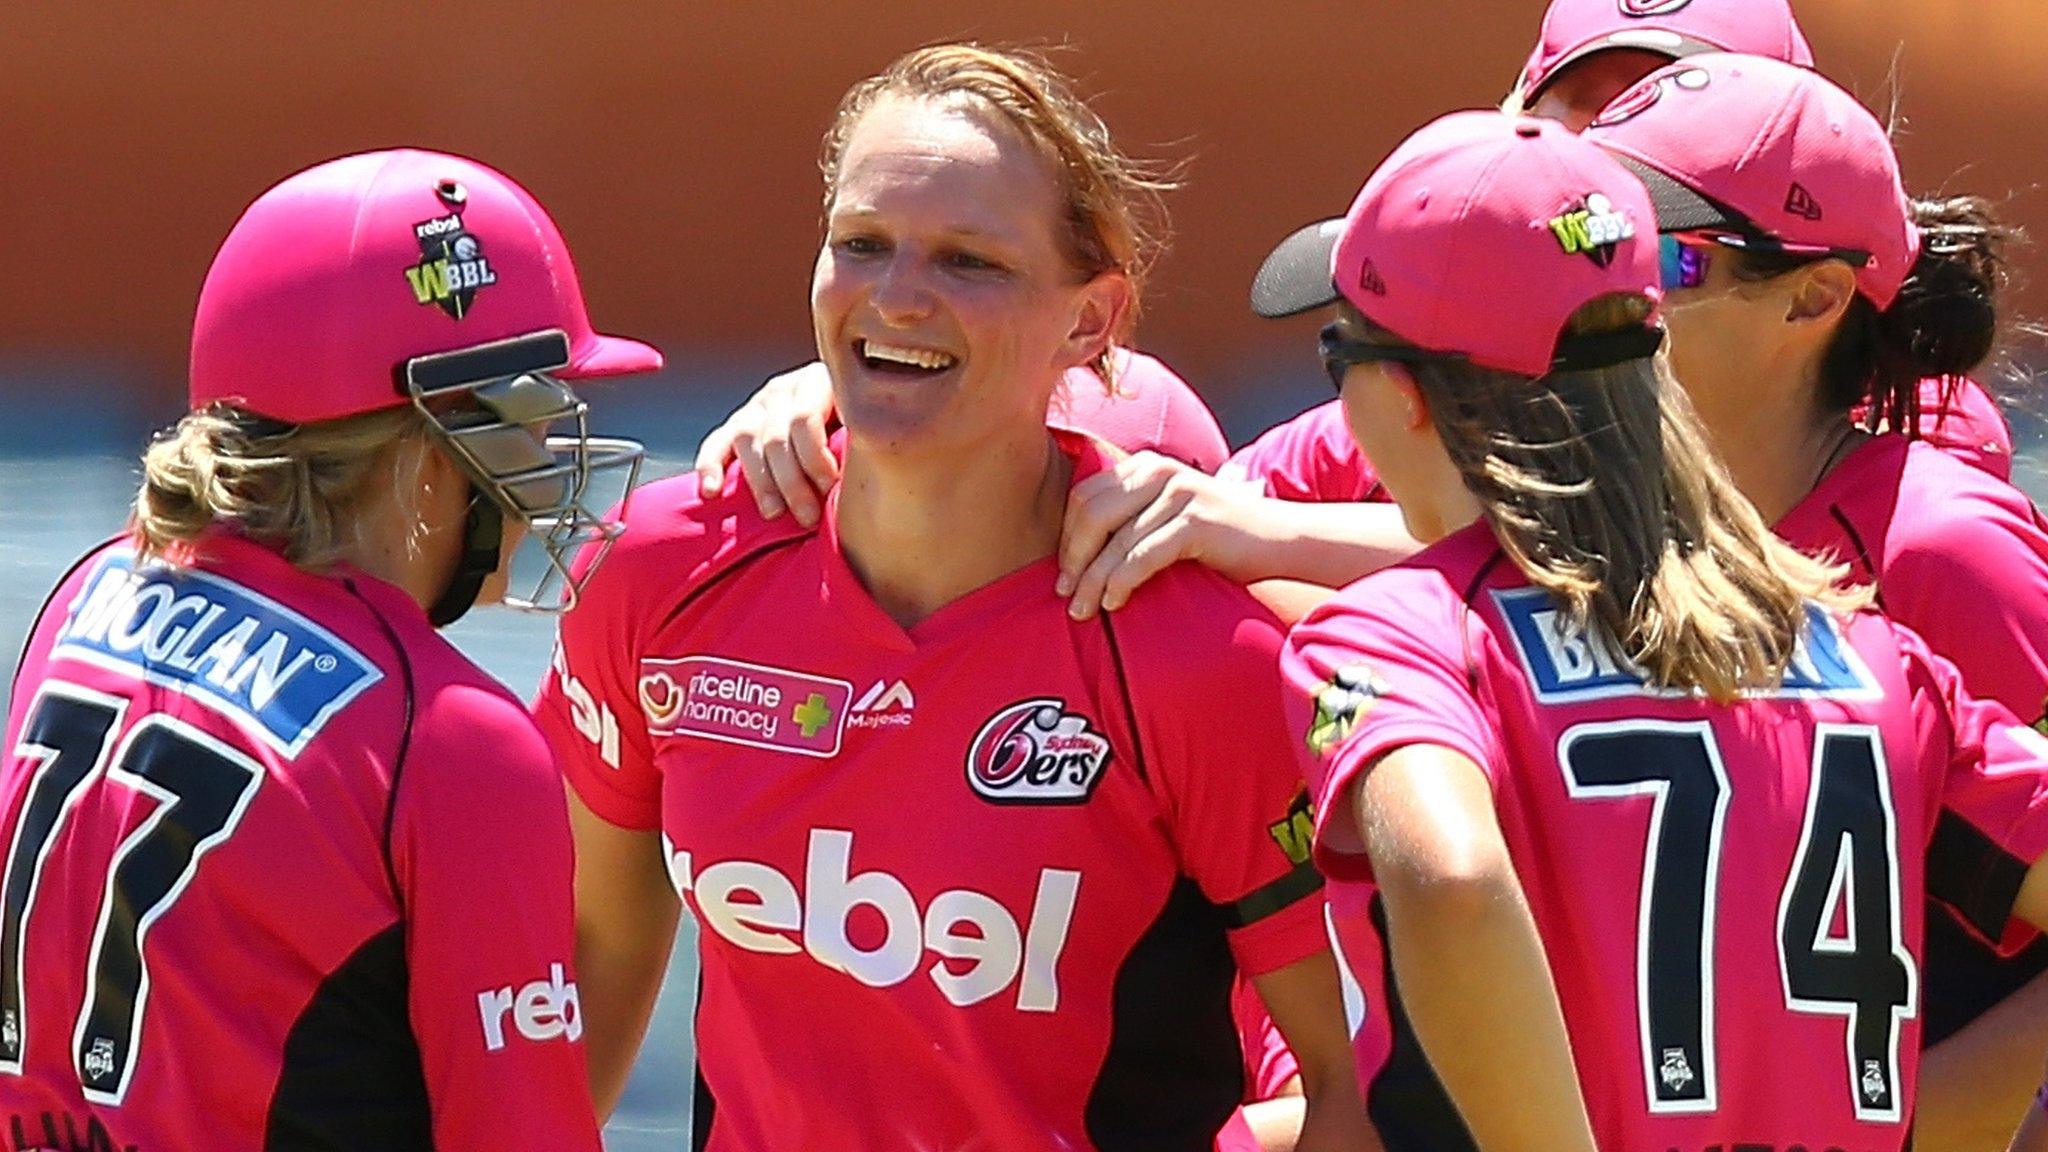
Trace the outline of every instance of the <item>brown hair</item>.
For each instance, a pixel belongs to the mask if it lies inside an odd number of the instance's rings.
[[[143,457],[143,478],[128,525],[141,555],[174,558],[210,528],[221,525],[278,548],[296,566],[315,569],[333,563],[359,541],[357,513],[381,487],[392,485],[402,494],[417,484],[400,474],[408,465],[397,447],[409,441],[426,451],[427,418],[410,404],[318,424],[286,425],[264,420],[230,405],[215,404],[190,413],[155,438]],[[410,466],[416,470],[421,458],[414,454]]]
[[[1718,701],[1779,684],[1805,624],[1809,599],[1839,611],[1862,606],[1868,593],[1839,588],[1844,571],[1803,555],[1773,534],[1713,454],[1688,400],[1661,356],[1594,370],[1556,372],[1538,379],[1459,363],[1419,363],[1410,370],[1429,403],[1437,432],[1507,555],[1533,582],[1556,597],[1570,623],[1607,639],[1655,685],[1699,691]],[[1644,297],[1616,293],[1581,307],[1567,326],[1571,334],[1601,334],[1643,325],[1652,306]]]
[[[1066,218],[1064,236],[1068,259],[1084,280],[1111,270],[1121,271],[1132,282],[1132,304],[1110,344],[1124,343],[1137,319],[1144,278],[1165,242],[1166,218],[1161,194],[1178,186],[1172,174],[1158,171],[1119,150],[1101,118],[1074,93],[1072,83],[1041,57],[1022,50],[992,48],[973,43],[945,43],[914,50],[845,92],[822,142],[820,162],[828,212],[835,196],[845,149],[862,116],[884,97],[972,100],[997,113],[1043,152],[1059,174]],[[1113,383],[1112,348],[1107,346],[1092,366],[1106,384]]]
[[[1996,300],[2008,283],[2007,245],[2025,240],[2021,230],[2001,222],[1991,202],[1978,196],[1913,199],[1914,221],[1921,234],[1921,251],[1892,305],[1881,311],[1860,292],[1852,300],[1821,359],[1818,401],[1824,410],[1845,413],[1868,401],[1867,427],[1918,435],[1920,381],[1940,377],[1950,389],[1990,357],[1998,343],[2002,324]],[[1750,251],[1738,253],[1733,269],[1737,279],[1757,283],[1829,257]]]

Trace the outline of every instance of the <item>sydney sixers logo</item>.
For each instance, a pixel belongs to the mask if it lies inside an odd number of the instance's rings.
[[[1644,18],[1671,14],[1688,7],[1692,0],[1618,0],[1618,6],[1621,13],[1628,17]]]
[[[1062,699],[1037,698],[1014,703],[1000,710],[983,725],[969,748],[966,766],[968,781],[974,792],[989,801],[1005,804],[1072,804],[1087,801],[1112,756],[1108,739],[1091,728],[1086,717],[1068,711]]]
[[[1662,98],[1668,85],[1687,91],[1699,91],[1711,84],[1711,75],[1703,69],[1676,65],[1654,73],[1613,99],[1589,125],[1594,128],[1612,127],[1637,117],[1656,105]]]

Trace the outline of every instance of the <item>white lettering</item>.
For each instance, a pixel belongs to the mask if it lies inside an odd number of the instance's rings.
[[[281,689],[314,659],[311,651],[301,650],[285,664],[285,653],[289,645],[289,638],[283,631],[272,635],[255,654],[243,662],[229,678],[225,685],[226,691],[240,693],[247,684],[252,709],[259,712],[270,704]]]
[[[712,865],[697,879],[694,888],[700,918],[720,934],[742,948],[772,954],[790,954],[803,950],[795,940],[777,933],[800,931],[804,915],[795,887],[785,875],[765,864],[734,860]]]
[[[955,1006],[966,1007],[998,994],[1015,979],[1021,964],[1022,946],[1016,922],[998,902],[982,893],[951,889],[934,898],[925,922],[925,946],[945,959],[970,961],[972,966],[956,974],[943,960],[930,966],[929,976],[942,993]],[[971,925],[977,933],[963,936],[953,930],[959,924]]]
[[[192,663],[191,670],[196,676],[205,668],[205,679],[226,691],[226,683],[243,657],[247,645],[258,629],[258,621],[253,618],[244,618],[212,642],[202,654]]]
[[[118,653],[134,652],[149,637],[152,621],[159,610],[169,605],[174,596],[171,588],[164,584],[150,584],[140,589],[125,604],[124,618],[116,620],[111,624],[106,642],[110,649]]]
[[[1553,610],[1532,612],[1532,622],[1542,642],[1561,685],[1569,685],[1618,674],[1622,671],[1603,645],[1591,642],[1584,632],[1577,630],[1568,631],[1560,614]]]
[[[194,595],[181,598],[153,613],[148,630],[149,635],[142,647],[144,657],[153,662],[164,663],[188,632],[188,627],[172,627],[172,621],[188,610],[198,616],[209,603],[204,597]]]
[[[562,689],[569,701],[572,724],[580,735],[597,748],[603,761],[614,769],[620,767],[619,734],[618,721],[607,702],[599,701],[579,679],[569,672],[564,651],[557,644],[553,660],[553,666]]]
[[[1017,1010],[1049,1013],[1059,1006],[1057,968],[1071,929],[1081,876],[1073,870],[1041,869],[1028,924],[1020,929],[1017,917],[992,895],[967,889],[942,890],[924,910],[901,879],[882,871],[852,872],[853,832],[818,828],[809,832],[802,896],[787,875],[769,864],[740,860],[719,862],[693,877],[691,854],[664,839],[667,872],[678,893],[693,895],[701,923],[739,948],[778,956],[801,952],[872,987],[896,986],[917,973],[927,951],[934,956],[925,973],[951,1004],[966,1008],[1017,986]],[[880,913],[883,939],[872,949],[857,948],[847,934],[854,909],[864,905]]]
[[[165,661],[169,666],[180,671],[189,671],[206,636],[227,610],[221,604],[209,604],[202,618],[187,630],[182,641]]]
[[[504,1017],[514,1004],[513,990],[508,986],[502,989],[486,991],[478,994],[477,998],[485,1037],[485,1046],[488,1051],[497,1051],[503,1049],[505,1043],[503,1027]]]
[[[109,569],[104,571],[75,609],[73,619],[65,634],[65,638],[94,642],[100,641],[120,606],[126,602],[139,582],[138,578],[126,571]]]
[[[880,871],[850,874],[851,831],[816,829],[810,833],[805,882],[809,906],[803,925],[804,947],[826,965],[844,972],[873,987],[885,987],[902,982],[916,970],[922,949],[918,907],[907,887],[894,876]],[[882,942],[871,952],[856,948],[846,932],[851,911],[862,904],[875,908],[887,925]]]
[[[548,978],[527,983],[515,990],[511,985],[478,993],[477,998],[487,1052],[502,1050],[506,1041],[504,1023],[508,1013],[519,1035],[530,1041],[543,1042],[562,1037],[573,1043],[581,1038],[583,1028],[578,987],[566,978],[565,966],[558,962],[550,965]]]

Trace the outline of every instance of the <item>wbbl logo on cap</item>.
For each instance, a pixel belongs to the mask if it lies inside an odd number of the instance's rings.
[[[413,229],[421,251],[421,262],[404,270],[419,305],[437,305],[453,319],[460,320],[468,313],[479,290],[497,282],[497,276],[482,251],[480,239],[464,228],[462,217],[469,194],[461,183],[445,179],[436,186],[436,194],[450,210],[447,214],[417,223]]]
[[[1553,218],[1547,223],[1566,255],[1583,254],[1597,266],[1604,268],[1612,263],[1617,244],[1636,235],[1634,222],[1625,214],[1616,210],[1608,196],[1595,192],[1587,194],[1580,205]]]

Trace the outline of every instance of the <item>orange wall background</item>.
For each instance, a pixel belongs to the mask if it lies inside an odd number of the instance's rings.
[[[842,88],[910,46],[953,36],[1056,44],[1128,148],[1188,162],[1188,186],[1173,198],[1176,241],[1156,280],[1143,338],[1207,391],[1228,390],[1280,356],[1297,377],[1311,363],[1305,327],[1256,322],[1243,307],[1250,275],[1271,243],[1301,222],[1341,209],[1367,171],[1408,130],[1440,111],[1497,101],[1534,41],[1542,0],[1288,0],[1282,3],[1141,0],[853,3],[497,0],[489,3],[100,0],[90,5],[8,4],[0,69],[0,362],[111,364],[166,403],[182,388],[183,347],[194,297],[212,249],[244,204],[275,178],[334,154],[403,142],[466,152],[506,169],[534,189],[570,236],[599,325],[662,342],[684,384],[698,364],[795,362],[807,353],[806,285],[817,232],[816,140]],[[2048,169],[2048,4],[2037,0],[1795,0],[1825,70],[1880,109],[1898,92],[1908,183],[2013,195],[2016,214],[2048,238],[2048,205],[2038,187]],[[2048,290],[2020,297],[2026,312],[2048,315]]]

